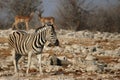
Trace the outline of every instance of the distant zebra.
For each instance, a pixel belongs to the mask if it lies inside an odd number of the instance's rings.
[[[27,55],[28,57],[28,66],[26,72],[28,75],[30,64],[31,64],[31,60],[32,54],[36,54],[38,59],[39,66],[39,70],[42,75],[41,62],[41,53],[43,49],[44,45],[46,41],[49,41],[51,45],[58,46],[59,46],[59,42],[57,38],[56,33],[54,29],[53,25],[46,25],[42,28],[37,30],[37,32],[33,33],[29,34],[31,33],[27,33],[23,31],[16,31],[9,35],[9,44],[12,49],[13,61],[15,69],[15,73],[19,72],[18,71],[18,62],[21,57],[22,56],[23,56]]]

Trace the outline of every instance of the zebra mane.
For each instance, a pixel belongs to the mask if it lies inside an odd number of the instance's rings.
[[[40,29],[42,29],[46,26],[44,25],[45,26],[41,26],[36,29],[35,30],[36,34]]]
[[[15,32],[20,32],[26,34],[28,33],[24,30],[13,30],[9,33],[12,34]]]
[[[54,26],[49,24],[47,24],[41,27],[38,27],[35,31],[35,33],[39,33],[37,32],[45,30],[50,27],[51,27],[54,32]]]

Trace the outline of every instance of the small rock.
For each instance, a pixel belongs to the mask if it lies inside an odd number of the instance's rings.
[[[86,71],[89,72],[94,72],[98,71],[99,67],[98,69],[97,65],[90,65],[92,66],[87,66]]]
[[[120,63],[120,59],[118,59],[119,64]]]
[[[113,66],[115,67],[113,67],[115,71],[116,70],[120,70],[120,63],[117,64]]]
[[[84,59],[89,61],[90,60],[95,60],[96,58],[91,55],[88,54],[86,58]]]

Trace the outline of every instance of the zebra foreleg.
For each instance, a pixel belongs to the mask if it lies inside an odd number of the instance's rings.
[[[32,52],[29,52],[28,55],[28,63],[27,67],[28,66],[26,71],[27,75],[29,73],[29,69],[31,64],[31,60]]]
[[[39,70],[40,74],[43,74],[41,66],[41,60],[42,54],[38,54],[37,57],[38,58]]]

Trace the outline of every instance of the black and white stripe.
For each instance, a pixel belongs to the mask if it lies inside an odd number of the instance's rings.
[[[25,56],[23,55],[28,55],[28,67],[26,71],[28,73],[31,61],[31,58],[32,54],[37,54],[38,57],[39,69],[42,74],[41,65],[41,53],[43,49],[44,45],[47,42],[45,41],[49,41],[51,45],[53,45],[58,46],[59,44],[59,42],[57,38],[55,30],[54,31],[54,26],[52,25],[45,25],[43,28],[39,29],[36,30],[36,32],[31,34],[23,31],[16,31],[9,35],[9,42],[10,46],[13,50],[12,52],[14,60],[13,60],[15,68],[15,71],[17,74],[18,70],[18,62],[21,57],[17,57],[18,55]]]

